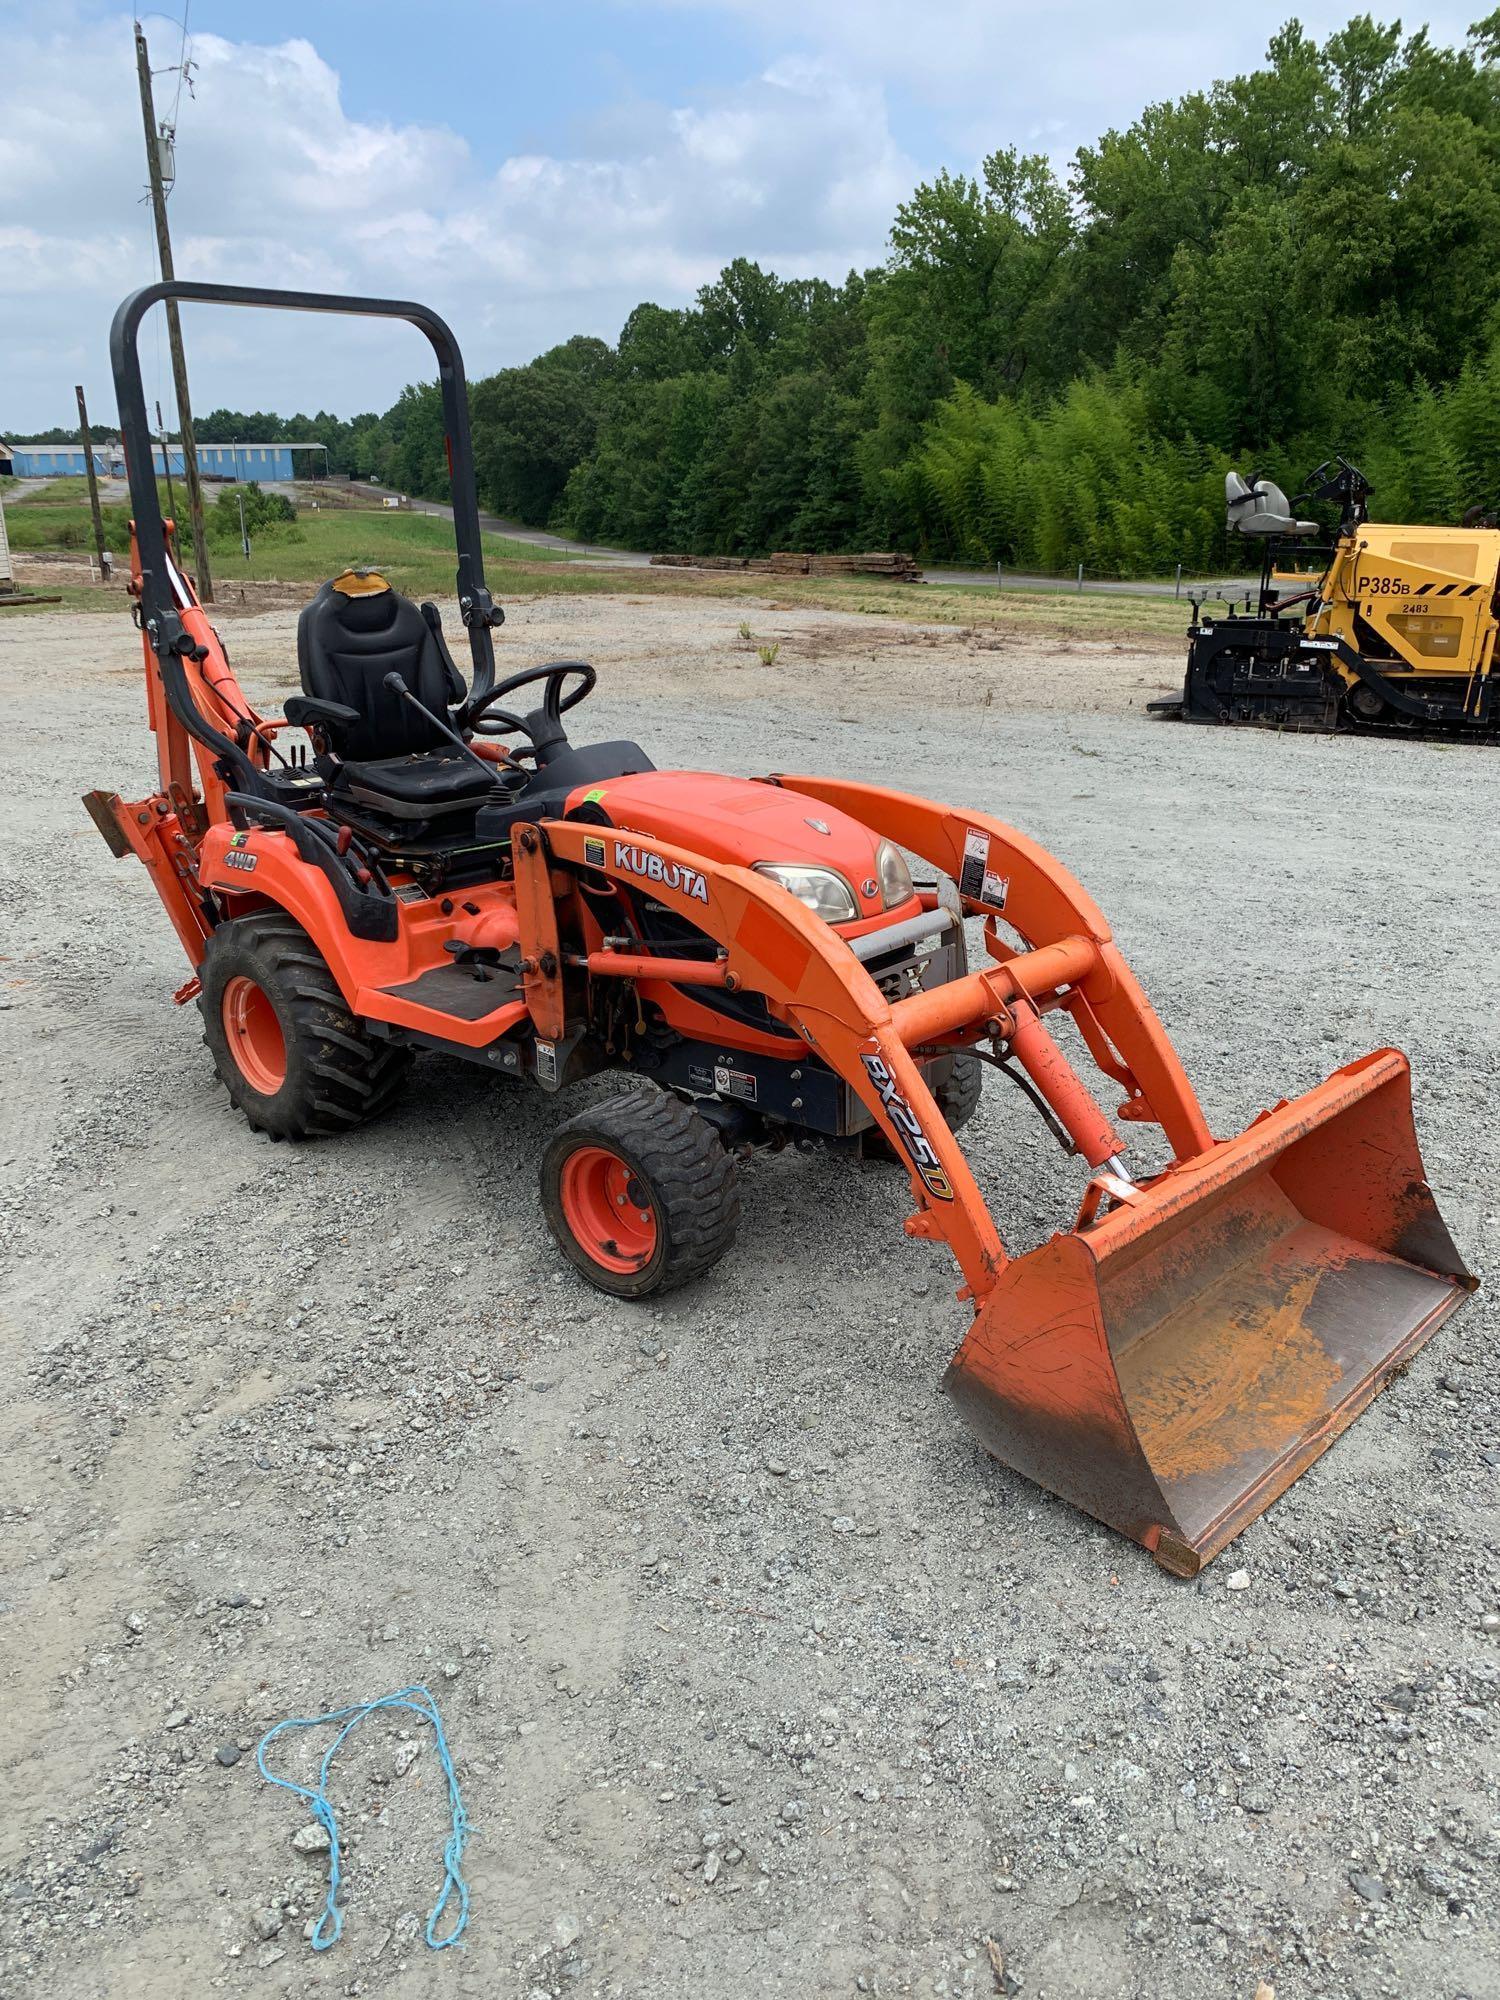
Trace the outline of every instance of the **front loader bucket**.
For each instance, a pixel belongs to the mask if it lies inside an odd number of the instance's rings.
[[[995,1457],[1149,1548],[1169,1571],[1193,1575],[1325,1450],[1473,1288],[1422,1175],[1405,1058],[1386,1050],[1341,1070],[1309,1095],[1261,1116],[1238,1138],[1175,1167],[1095,1223],[1007,1265],[950,1366],[946,1382],[982,1443]]]

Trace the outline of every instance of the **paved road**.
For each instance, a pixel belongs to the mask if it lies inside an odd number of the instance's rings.
[[[505,536],[513,540],[569,555],[586,557],[593,561],[635,567],[648,565],[650,555],[572,540],[481,511],[480,524],[484,531]],[[452,521],[452,507],[446,504],[413,497],[406,502],[410,510]],[[370,491],[384,497],[395,490],[372,485]]]

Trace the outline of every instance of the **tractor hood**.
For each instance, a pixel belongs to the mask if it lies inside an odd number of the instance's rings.
[[[637,832],[686,848],[711,860],[743,866],[793,863],[833,870],[844,879],[853,894],[861,921],[896,914],[886,909],[880,895],[877,860],[880,838],[854,817],[767,782],[694,772],[654,771],[580,787],[569,799],[570,811],[587,802],[596,805],[620,832]]]

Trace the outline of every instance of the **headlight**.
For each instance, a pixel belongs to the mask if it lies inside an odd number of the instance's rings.
[[[882,841],[877,856],[877,870],[883,904],[888,909],[907,901],[914,894],[914,886],[908,864],[899,849],[891,841]]]
[[[843,877],[833,870],[814,866],[763,863],[756,866],[756,870],[786,889],[816,915],[833,924],[854,920],[859,914],[851,889]]]

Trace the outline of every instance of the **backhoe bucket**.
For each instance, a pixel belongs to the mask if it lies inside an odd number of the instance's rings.
[[[1474,1287],[1426,1186],[1413,1122],[1407,1062],[1386,1050],[1341,1070],[1309,1095],[1264,1114],[1237,1138],[1176,1166],[1099,1220],[1008,1264],[950,1365],[946,1382],[984,1446],[998,1459],[1144,1545],[1169,1571],[1191,1576],[1292,1482],[1362,1410]]]

